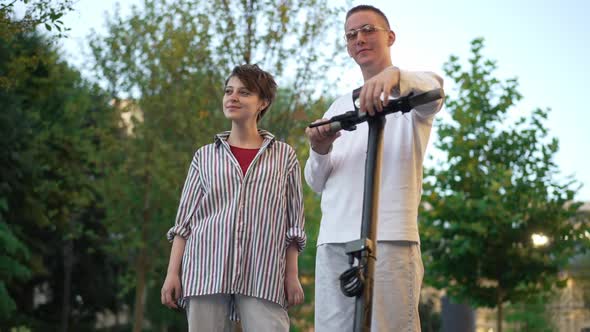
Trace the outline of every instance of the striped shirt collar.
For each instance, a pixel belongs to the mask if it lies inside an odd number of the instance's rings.
[[[258,134],[264,138],[263,147],[268,141],[268,145],[272,144],[275,140],[275,136],[269,132],[265,130],[261,129],[258,129]],[[230,134],[230,131],[225,131],[215,135],[215,146],[218,147],[222,144],[222,141],[227,141],[228,138]]]

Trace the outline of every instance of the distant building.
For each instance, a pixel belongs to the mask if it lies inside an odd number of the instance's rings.
[[[115,107],[121,111],[121,120],[119,124],[120,128],[125,128],[128,135],[131,136],[133,135],[134,126],[135,122],[143,122],[143,113],[139,107],[139,106],[134,103],[133,100],[127,99],[120,100],[116,99],[111,100],[111,105]]]

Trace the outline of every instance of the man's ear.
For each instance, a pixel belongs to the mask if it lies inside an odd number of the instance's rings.
[[[390,47],[395,43],[396,37],[395,32],[392,30],[390,30],[388,34],[388,46]]]

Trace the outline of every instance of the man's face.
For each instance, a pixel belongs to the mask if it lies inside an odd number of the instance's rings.
[[[395,39],[395,34],[388,30],[384,20],[377,14],[371,11],[361,11],[353,14],[348,18],[345,24],[345,32],[351,35],[347,40],[347,50],[349,54],[357,63],[360,67],[374,65],[388,61],[390,57],[389,47],[392,45]],[[365,32],[356,30],[365,27]],[[351,32],[357,31],[356,36],[352,36]]]

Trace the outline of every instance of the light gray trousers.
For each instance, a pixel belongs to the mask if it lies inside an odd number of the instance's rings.
[[[378,242],[373,297],[371,331],[420,332],[420,321],[418,311],[420,292],[424,271],[419,244],[415,242],[401,241],[385,241]],[[344,244],[322,244],[317,249],[315,279],[315,332],[345,332],[354,331],[355,299],[343,295],[340,289],[339,275],[349,268],[348,257],[345,252]]]
[[[227,294],[217,294],[213,295],[208,295],[191,297],[188,304],[187,313],[189,332],[233,332],[237,324],[230,320],[230,315],[231,295]],[[239,316],[243,332],[289,332],[289,318],[286,310],[279,304],[269,301],[263,299],[235,294],[234,298],[236,309]]]

